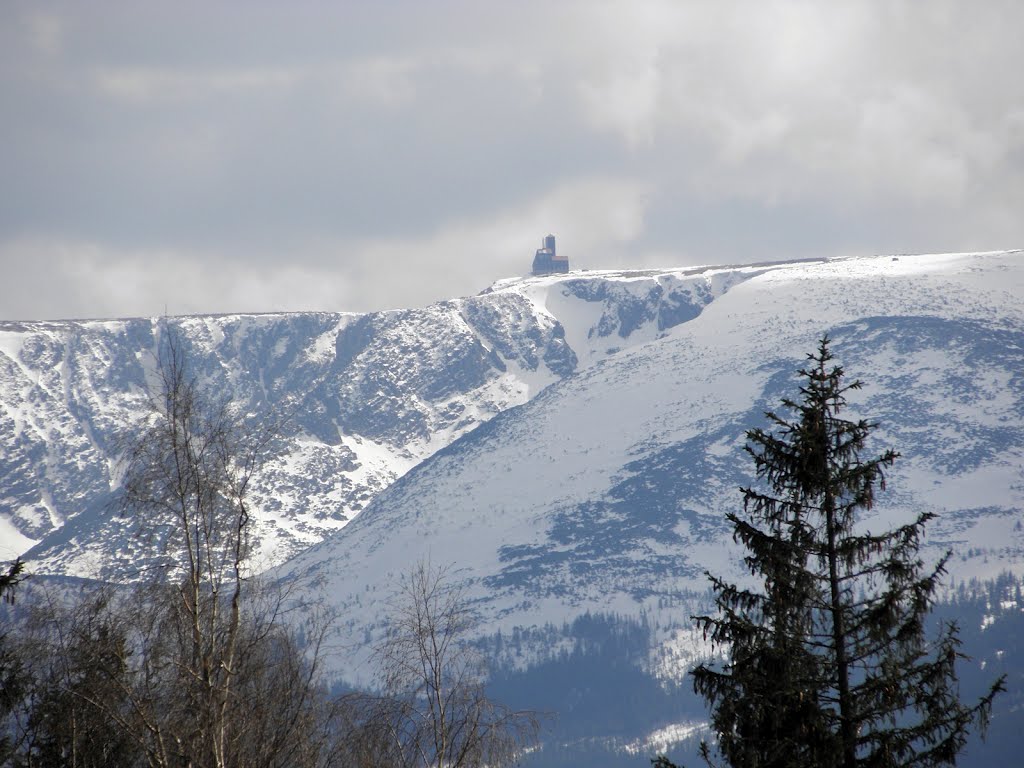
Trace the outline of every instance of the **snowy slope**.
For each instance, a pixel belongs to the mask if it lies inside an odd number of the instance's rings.
[[[274,565],[343,526],[382,490],[423,459],[504,410],[528,401],[551,383],[634,345],[645,343],[697,315],[716,296],[757,272],[751,268],[637,273],[605,272],[503,281],[479,296],[445,302],[421,309],[357,315],[311,313],[174,318],[170,321],[184,340],[193,367],[211,392],[227,392],[248,411],[291,415],[285,449],[271,461],[255,485],[260,565]],[[160,325],[157,319],[98,322],[0,323],[0,548],[8,558],[40,542],[30,555],[35,572],[111,577],[129,576],[144,565],[148,550],[132,522],[115,518],[108,512],[117,435],[133,427],[144,411]]]
[[[928,508],[941,516],[930,528],[929,555],[954,549],[953,578],[989,577],[1004,569],[1024,570],[1024,255],[1024,252],[863,258],[765,266],[720,293],[713,286],[738,274],[729,270],[704,274],[711,299],[703,310],[665,332],[647,326],[645,340],[608,356],[612,333],[601,337],[595,308],[557,279],[516,289],[561,318],[578,358],[595,363],[552,385],[527,403],[507,411],[440,451],[383,492],[344,530],[290,561],[278,573],[317,592],[339,612],[339,632],[348,640],[380,636],[390,592],[408,565],[421,558],[452,567],[477,604],[487,632],[562,623],[588,611],[651,616],[665,631],[654,664],[685,663],[695,649],[685,629],[692,598],[706,589],[705,569],[741,576],[723,513],[739,504],[738,486],[750,482],[751,469],[742,452],[744,429],[766,425],[762,413],[795,392],[797,368],[825,331],[850,377],[865,379],[867,386],[852,399],[850,413],[879,421],[875,449],[893,447],[903,453],[867,526],[876,528]],[[337,660],[341,672],[355,680],[366,676],[365,656],[355,651]],[[605,275],[602,289],[636,295],[643,290],[629,275]]]

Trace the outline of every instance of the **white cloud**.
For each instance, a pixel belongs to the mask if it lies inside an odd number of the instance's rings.
[[[354,288],[344,282],[343,271],[287,263],[286,258],[276,264],[247,264],[244,259],[224,258],[223,254],[164,250],[126,251],[112,250],[94,243],[23,240],[0,244],[0,265],[22,264],[21,294],[6,299],[3,317],[10,319],[70,318],[74,319],[204,313],[327,310],[342,310]]]
[[[32,47],[39,53],[45,56],[52,57],[61,53],[64,34],[64,26],[60,17],[50,13],[36,12],[27,17],[28,37]]]
[[[238,69],[183,72],[166,69],[128,67],[124,68],[100,68],[94,74],[94,81],[98,90],[105,95],[130,102],[177,103],[210,99],[238,93],[254,93],[279,92],[294,86],[301,76],[301,72],[285,69]]]
[[[612,266],[644,231],[645,186],[629,179],[595,178],[566,184],[512,209],[492,212],[474,219],[453,219],[429,237],[320,241],[307,241],[299,259],[293,252],[266,254],[178,249],[114,249],[90,242],[23,239],[0,243],[0,266],[20,265],[20,292],[5,299],[2,316],[9,319],[84,318],[173,314],[275,311],[363,311],[419,305],[450,297],[478,293],[499,278],[529,272],[533,254],[542,236],[553,230],[577,267]]]
[[[373,56],[355,60],[345,65],[339,77],[344,96],[357,99],[368,103],[392,108],[407,105],[416,99],[414,76],[421,66],[420,62],[409,56]]]
[[[373,298],[371,306],[379,308],[415,305],[450,297],[475,294],[500,278],[530,272],[534,250],[544,235],[553,231],[559,239],[559,246],[576,268],[608,266],[629,251],[630,244],[643,234],[647,195],[645,184],[632,179],[596,178],[578,180],[555,188],[521,205],[504,211],[492,211],[473,219],[452,219],[428,237],[374,239],[361,242],[338,242],[331,247],[338,254],[339,274],[353,274]]]
[[[1024,244],[1024,105],[1016,83],[1024,58],[1018,39],[1024,5],[1011,2],[860,3],[607,1],[472,3],[456,0],[409,2],[235,8],[188,3],[165,7],[115,3],[47,5],[46,14],[18,5],[0,10],[0,100],[6,111],[0,126],[0,242],[5,242],[0,315],[23,303],[24,286],[42,284],[22,243],[47,243],[54,270],[71,262],[53,256],[54,242],[92,269],[138,287],[158,305],[163,276],[178,290],[171,261],[237,307],[232,270],[246,271],[247,297],[281,305],[281,285],[302,301],[291,308],[397,306],[480,289],[497,277],[525,270],[537,238],[552,229],[576,263],[604,266],[693,258],[702,262],[769,259],[809,254],[1008,247]],[[72,306],[100,307],[111,314],[135,313],[131,289],[115,304],[110,296],[53,295],[53,314]],[[70,266],[83,291],[104,288]],[[52,292],[73,282],[48,276]],[[319,283],[304,291],[296,284],[304,275]]]

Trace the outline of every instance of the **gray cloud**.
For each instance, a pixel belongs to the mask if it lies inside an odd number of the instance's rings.
[[[857,253],[1019,247],[1024,240],[1024,103],[1017,81],[1024,57],[1016,37],[1024,19],[1024,6],[1013,2],[852,3],[502,2],[275,3],[241,5],[94,3],[12,3],[0,10],[0,274],[0,319],[200,312],[306,309],[357,310],[412,305],[480,290],[496,279],[526,271],[538,237],[553,230],[577,266],[596,267],[714,263]]]

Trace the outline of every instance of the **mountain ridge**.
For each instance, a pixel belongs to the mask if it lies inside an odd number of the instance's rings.
[[[273,565],[344,525],[374,495],[435,450],[507,408],[525,401],[551,383],[618,351],[688,319],[714,297],[721,270],[659,272],[645,278],[569,273],[560,282],[541,277],[502,281],[478,296],[440,302],[427,308],[370,313],[295,313],[229,314],[128,320],[0,322],[0,447],[8,459],[0,464],[0,482],[9,490],[0,501],[0,539],[13,554],[26,550],[78,514],[86,514],[76,528],[103,528],[102,538],[118,543],[126,556],[116,565],[103,555],[72,564],[70,530],[32,551],[38,568],[55,572],[106,577],[126,568],[142,551],[118,525],[103,517],[101,501],[114,490],[115,438],[144,412],[160,324],[172,324],[183,338],[201,381],[213,390],[227,391],[251,410],[298,400],[300,416],[287,450],[264,477],[259,500],[265,515],[257,526],[262,542],[261,563]],[[592,317],[567,323],[580,357],[565,337],[567,328],[547,306],[547,293],[563,284],[560,311],[571,314],[583,307]],[[293,488],[292,498],[278,498],[281,488]]]
[[[1024,391],[1024,318],[1014,297],[1024,288],[1024,270],[1017,254],[815,263],[788,274],[765,272],[712,301],[697,318],[554,383],[541,394],[453,443],[377,496],[355,523],[276,570],[284,580],[317,584],[351,636],[374,635],[386,628],[387,597],[406,565],[420,557],[445,560],[471,595],[488,631],[537,627],[600,611],[651,619],[665,628],[654,652],[692,660],[700,650],[691,636],[680,649],[673,633],[685,631],[686,607],[659,607],[706,590],[705,569],[742,579],[723,513],[739,504],[738,486],[752,482],[742,451],[744,430],[765,424],[763,414],[794,393],[797,370],[822,333],[830,334],[839,363],[867,385],[851,399],[851,412],[881,423],[870,450],[893,447],[904,453],[866,525],[892,525],[925,508],[941,514],[931,528],[924,554],[935,559],[947,548],[954,548],[953,577],[961,579],[1024,571],[1024,535],[1016,526],[1024,506],[1024,400],[1013,393]],[[360,659],[343,662],[346,674],[359,675]]]
[[[523,696],[523,707],[548,706],[563,713],[564,739],[618,736],[596,762],[616,765],[615,742],[643,752],[694,733],[704,712],[679,686],[693,662],[710,652],[688,617],[708,610],[705,570],[739,581],[745,576],[723,514],[741,505],[738,487],[754,481],[743,451],[745,429],[767,425],[763,413],[796,394],[797,370],[823,333],[850,378],[866,382],[850,399],[848,414],[878,422],[868,452],[894,448],[902,454],[863,525],[872,528],[897,524],[920,511],[936,512],[922,555],[930,562],[952,549],[944,615],[956,616],[965,594],[973,596],[968,637],[983,650],[969,678],[1021,668],[1012,639],[1019,606],[994,588],[1024,574],[1024,291],[1024,251],[881,256],[674,270],[620,270],[501,280],[479,295],[384,313],[278,313],[185,317],[168,321],[181,333],[201,384],[231,393],[244,408],[288,405],[298,412],[282,448],[253,488],[261,562],[299,604],[314,605],[336,616],[328,662],[332,676],[354,686],[373,683],[373,644],[387,632],[395,587],[412,565],[426,558],[462,587],[480,621],[472,636],[497,669],[492,683]],[[151,386],[159,320],[106,321],[79,333],[72,324],[0,325],[0,526],[20,514],[43,532],[27,556],[34,572],[131,580],[149,556],[134,526],[109,514],[118,433],[133,429]],[[1013,750],[1016,716],[1004,709],[998,737]],[[562,764],[578,764],[579,742],[570,740]],[[604,710],[578,706],[590,696],[602,699]],[[606,688],[593,686],[615,660]]]

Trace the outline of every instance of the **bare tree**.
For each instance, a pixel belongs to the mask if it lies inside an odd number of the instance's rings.
[[[124,440],[119,511],[137,520],[142,533],[159,546],[154,577],[132,586],[92,585],[73,595],[70,591],[36,596],[30,621],[20,627],[17,657],[28,662],[9,731],[16,736],[15,764],[26,766],[128,766],[216,768],[317,768],[331,764],[337,730],[336,705],[321,681],[322,644],[329,622],[313,608],[294,606],[290,595],[250,574],[251,524],[248,488],[279,431],[269,422],[244,415],[225,398],[208,399],[192,373],[180,338],[165,324],[156,373],[157,384],[142,431]],[[305,620],[301,636],[284,613],[292,609]]]
[[[536,741],[540,726],[535,713],[514,711],[486,696],[484,660],[466,640],[475,620],[463,590],[447,578],[447,572],[421,561],[404,579],[394,604],[390,632],[376,650],[382,696],[355,695],[348,700],[349,761],[357,766],[400,766],[404,768],[463,768],[510,765],[527,746]]]
[[[208,398],[191,372],[181,337],[165,322],[160,342],[156,391],[151,394],[147,428],[124,443],[124,468],[118,505],[121,513],[137,518],[142,529],[161,546],[162,564],[153,583],[142,586],[115,606],[122,626],[131,628],[125,646],[134,656],[128,659],[119,724],[135,736],[151,766],[190,765],[228,768],[232,766],[319,765],[326,754],[332,708],[320,680],[321,644],[327,624],[314,620],[302,645],[283,617],[286,596],[262,583],[248,571],[252,547],[249,487],[279,433],[279,426],[265,416],[257,420],[245,415],[225,397]]]
[[[181,339],[166,323],[160,340],[159,389],[150,396],[151,410],[145,431],[127,442],[120,503],[121,512],[138,517],[147,530],[162,533],[168,581],[175,585],[160,627],[161,642],[173,645],[174,671],[184,696],[179,699],[180,715],[191,727],[177,731],[172,751],[193,756],[198,762],[217,768],[227,765],[229,724],[227,713],[237,680],[246,561],[251,550],[251,520],[247,494],[250,482],[260,465],[275,434],[264,427],[252,429],[226,399],[206,400],[190,371]],[[168,734],[153,732],[159,753],[170,747],[162,743]]]

